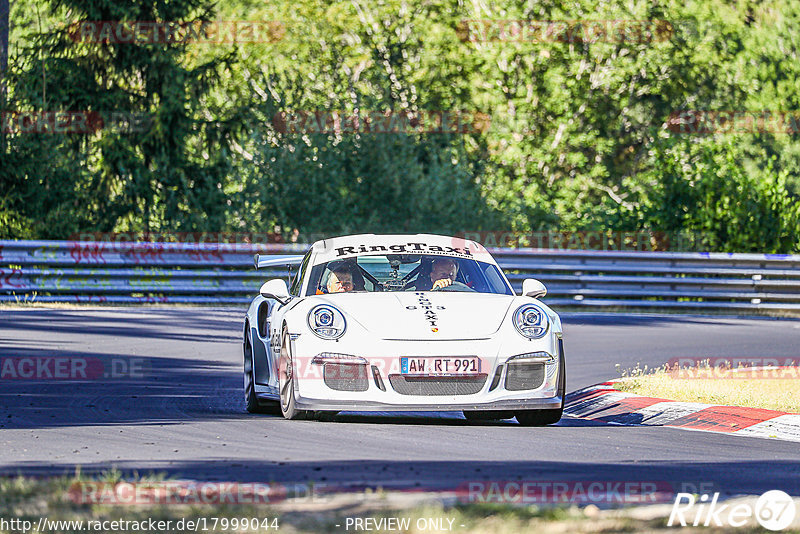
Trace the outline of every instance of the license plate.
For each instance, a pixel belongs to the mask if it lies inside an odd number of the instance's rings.
[[[481,370],[481,361],[479,357],[467,356],[463,357],[400,357],[400,364],[401,374],[412,375],[440,376],[455,375],[464,375],[479,374]]]

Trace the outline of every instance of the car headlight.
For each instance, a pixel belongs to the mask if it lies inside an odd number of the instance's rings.
[[[518,331],[524,336],[530,339],[538,339],[542,337],[547,333],[550,323],[548,316],[542,308],[533,304],[525,304],[516,310],[514,314],[514,324]]]
[[[340,338],[345,333],[346,327],[346,322],[344,316],[339,310],[332,306],[323,304],[312,308],[308,316],[308,323],[310,328],[319,338],[331,340]]]

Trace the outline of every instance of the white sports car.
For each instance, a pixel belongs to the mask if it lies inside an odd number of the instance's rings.
[[[308,418],[341,411],[462,411],[467,419],[507,419],[515,416],[522,425],[544,425],[558,422],[562,415],[566,377],[560,317],[537,299],[547,293],[543,284],[530,278],[523,282],[523,296],[516,296],[505,275],[485,247],[470,240],[422,234],[414,235],[356,235],[315,242],[305,256],[275,258],[255,256],[256,268],[286,264],[300,264],[290,288],[283,279],[269,279],[249,306],[244,323],[244,390],[248,412],[276,411],[289,419]]]

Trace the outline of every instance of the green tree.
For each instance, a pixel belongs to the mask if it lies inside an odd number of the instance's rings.
[[[194,65],[187,42],[124,43],[76,41],[68,25],[35,34],[28,47],[20,47],[13,63],[10,108],[16,111],[84,111],[101,115],[106,121],[103,128],[95,131],[57,135],[9,134],[2,172],[4,206],[14,217],[35,222],[31,234],[42,237],[64,237],[72,230],[194,230],[217,229],[225,224],[228,206],[224,188],[232,171],[229,146],[245,124],[241,115],[218,107],[208,98],[234,60],[231,53]],[[48,4],[51,13],[69,13],[74,21],[190,21],[207,19],[214,14],[209,3],[202,0],[187,0],[165,4],[141,2],[125,6],[85,0],[56,0]],[[142,120],[141,127],[109,128],[109,119],[115,115],[131,116]]]

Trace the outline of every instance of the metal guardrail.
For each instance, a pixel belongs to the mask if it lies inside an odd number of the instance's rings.
[[[0,301],[103,303],[202,303],[236,304],[250,302],[265,278],[289,276],[287,269],[266,269],[255,272],[253,265],[253,254],[294,255],[304,252],[308,246],[278,245],[256,245],[241,243],[129,243],[54,241],[0,241]]]
[[[198,303],[241,304],[249,302],[265,279],[290,275],[286,268],[253,270],[253,254],[292,255],[303,253],[308,245],[185,243],[125,243],[46,241],[0,241],[0,301],[128,303]],[[756,312],[766,310],[800,310],[800,255],[644,252],[520,249],[490,249],[518,292],[525,278],[534,277],[546,284],[549,294],[544,300],[550,305],[589,308],[628,307],[645,308],[720,309]]]
[[[558,306],[664,308],[705,309],[727,309],[740,311],[785,310],[800,310],[800,255],[678,252],[638,252],[563,250],[495,249],[491,251],[516,288],[528,277],[536,277],[548,287],[547,303]]]

